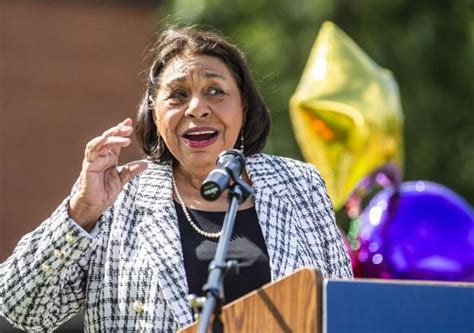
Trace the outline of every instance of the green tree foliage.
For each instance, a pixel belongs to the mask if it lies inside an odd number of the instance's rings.
[[[392,71],[399,83],[405,119],[405,180],[424,179],[438,182],[455,190],[472,203],[474,199],[474,84],[474,3],[470,0],[443,1],[423,0],[418,1],[402,0],[379,1],[373,0],[251,0],[228,1],[206,0],[177,0],[164,4],[160,12],[170,15],[167,21],[191,24],[209,25],[229,36],[246,52],[259,87],[273,113],[273,128],[266,152],[302,159],[299,149],[295,141],[288,115],[288,102],[295,89],[320,26],[324,20],[332,20],[354,39],[376,62]]]

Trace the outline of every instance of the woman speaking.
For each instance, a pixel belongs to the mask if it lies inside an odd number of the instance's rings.
[[[71,193],[47,220],[21,239],[13,253],[0,267],[0,313],[18,327],[30,331],[53,330],[84,307],[86,332],[124,331],[174,331],[191,323],[193,318],[186,296],[191,293],[200,294],[221,233],[222,223],[228,204],[225,193],[214,201],[205,201],[200,194],[200,185],[214,167],[218,156],[222,151],[233,148],[241,150],[246,157],[246,167],[241,178],[253,188],[254,196],[239,206],[228,258],[239,261],[240,274],[226,277],[224,286],[227,303],[271,281],[286,275],[303,266],[314,266],[326,277],[352,278],[350,262],[335,223],[333,210],[322,179],[313,166],[291,159],[261,154],[270,128],[269,112],[252,79],[245,58],[239,49],[217,33],[186,27],[168,29],[162,32],[152,50],[153,59],[146,90],[135,125],[128,118],[87,143],[80,176]],[[119,152],[129,144],[133,130],[148,160],[118,166]]]

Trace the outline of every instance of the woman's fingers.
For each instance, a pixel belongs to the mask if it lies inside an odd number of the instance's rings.
[[[123,121],[115,126],[103,132],[102,136],[128,136],[133,132],[132,121],[129,117]]]
[[[111,150],[107,150],[109,151],[102,153],[95,159],[91,162],[87,162],[86,161],[87,165],[84,165],[84,171],[87,172],[94,172],[92,173],[100,172],[104,172],[107,170],[115,168],[118,164],[118,155],[114,154]]]
[[[97,157],[107,154],[109,150],[115,150],[115,153],[118,154],[119,149],[116,148],[126,147],[131,143],[131,139],[129,138],[118,136],[108,136],[110,137],[102,136],[99,137],[95,138],[88,143],[86,147],[85,154],[85,160],[89,162],[93,162]]]
[[[120,137],[109,137],[103,145],[99,150],[98,152],[98,156],[104,156],[111,152],[118,157],[121,148],[130,145],[132,139]]]
[[[102,135],[93,139],[87,144],[85,152],[85,157],[86,161],[91,162],[97,158],[98,156],[102,156],[108,153],[110,149],[114,154],[118,155],[121,147],[124,147],[129,145],[131,141],[128,137],[133,132],[132,121],[129,117],[123,121],[115,126],[104,131]]]
[[[130,163],[121,168],[117,168],[118,160],[121,148],[130,145],[131,141],[129,137],[133,131],[132,120],[128,118],[115,126],[107,130],[101,135],[88,142],[85,149],[85,155],[80,178],[79,190],[70,201],[69,212],[72,217],[88,230],[91,226],[95,225],[97,220],[106,208],[110,206],[115,201],[123,186],[130,178],[146,169],[147,162],[139,161]]]
[[[129,117],[123,121],[115,126],[105,131],[102,135],[107,137],[112,136],[116,136],[129,137],[132,133],[133,132],[132,121]],[[116,147],[112,147],[112,151],[116,154],[118,155],[120,152],[120,148],[122,147],[117,146]]]
[[[120,181],[121,179],[122,186],[126,183],[133,177],[137,175],[146,170],[148,166],[148,162],[144,160],[140,160],[138,161],[134,161],[122,166],[118,169],[119,173]]]

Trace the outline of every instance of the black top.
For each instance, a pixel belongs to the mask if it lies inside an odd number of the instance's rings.
[[[240,272],[237,276],[227,275],[224,280],[225,303],[231,302],[247,293],[260,287],[271,280],[269,261],[268,253],[255,209],[255,207],[239,210],[237,214],[232,238],[230,242],[228,259],[239,261]],[[213,260],[217,248],[218,238],[207,238],[197,233],[187,220],[182,210],[182,206],[175,202],[181,237],[185,269],[190,293],[199,296],[203,296],[202,287],[207,281],[209,263]],[[187,208],[194,222],[204,231],[213,233],[221,230],[225,212],[211,212],[192,209]]]

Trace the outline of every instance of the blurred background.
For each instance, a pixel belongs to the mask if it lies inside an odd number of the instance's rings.
[[[386,1],[368,0],[242,0],[236,1],[198,0],[155,1],[149,0],[90,0],[64,1],[0,0],[0,113],[0,262],[7,258],[22,235],[32,230],[54,210],[67,194],[79,173],[85,144],[93,137],[127,117],[134,117],[144,87],[146,46],[153,40],[153,33],[166,24],[198,24],[213,27],[228,36],[245,51],[258,86],[273,113],[273,128],[266,149],[268,153],[303,159],[289,120],[289,101],[296,88],[318,31],[324,21],[331,20],[350,36],[375,62],[391,71],[399,84],[404,120],[404,180],[428,180],[442,184],[464,197],[471,206],[474,200],[474,2],[470,0],[390,0]],[[123,162],[142,157],[135,143],[121,154]],[[77,317],[59,331],[81,331],[82,320]],[[338,211],[338,222],[345,217]],[[347,230],[348,224],[340,223]]]
[[[314,41],[323,21],[332,20],[380,65],[391,70],[399,85],[404,117],[405,166],[404,180],[425,179],[445,185],[463,196],[471,205],[474,200],[474,4],[472,0],[441,1],[425,0],[356,1],[342,0],[241,0],[233,2],[212,0],[140,1],[125,0],[39,1],[0,1],[1,46],[0,59],[0,110],[1,114],[0,193],[1,228],[0,241],[0,261],[6,259],[22,235],[31,230],[47,217],[68,193],[80,170],[84,146],[89,139],[128,116],[134,117],[144,85],[145,50],[155,31],[165,24],[181,23],[209,25],[226,34],[245,51],[258,85],[273,113],[273,129],[265,152],[302,159],[289,119],[288,103],[297,85]],[[135,144],[123,153],[123,162],[142,156]]]

